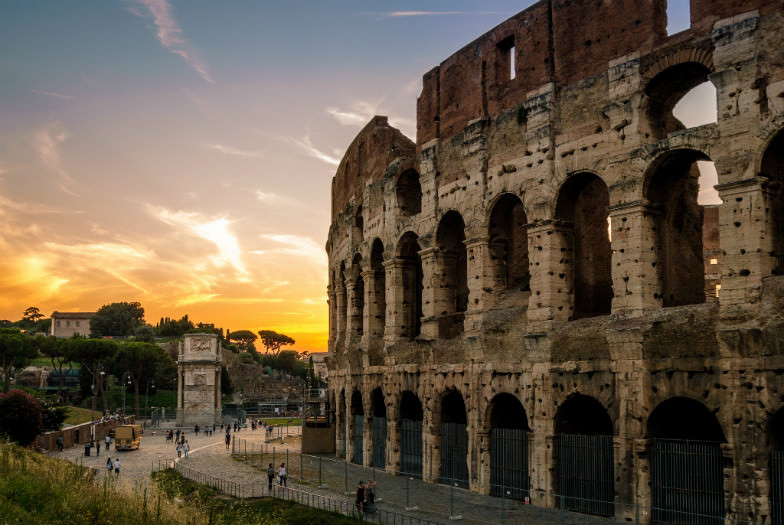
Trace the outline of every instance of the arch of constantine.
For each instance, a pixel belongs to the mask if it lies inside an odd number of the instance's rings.
[[[784,9],[780,0],[690,0],[691,27],[668,36],[666,0],[542,0],[479,37],[426,73],[417,103],[417,137],[414,143],[379,116],[370,121],[349,146],[332,182],[332,222],[328,236],[330,333],[328,367],[338,453],[354,462],[490,494],[530,500],[533,504],[645,523],[725,523],[725,519],[784,524]],[[675,115],[678,102],[698,85],[715,89],[715,119],[695,125]],[[705,175],[712,162],[717,179]]]

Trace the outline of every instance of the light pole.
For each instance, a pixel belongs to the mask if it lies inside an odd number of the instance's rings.
[[[123,373],[122,389],[123,401],[123,407],[122,416],[125,417],[126,415],[126,392],[127,386],[131,384],[132,380],[131,372],[127,371]]]
[[[148,405],[148,400],[150,384],[155,389],[154,378],[150,378],[147,382],[146,388],[145,401],[145,415],[144,413],[145,421],[145,428],[146,426],[146,422],[148,415],[147,409]]]

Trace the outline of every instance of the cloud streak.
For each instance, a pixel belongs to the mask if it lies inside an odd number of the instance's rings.
[[[58,177],[58,186],[65,193],[75,196],[74,192],[70,187],[75,184],[74,179],[67,172],[63,164],[60,152],[60,145],[69,138],[69,135],[60,122],[54,122],[37,130],[33,133],[32,142],[33,147],[38,157],[44,165],[55,173]]]
[[[379,15],[384,18],[393,18],[429,16],[459,16],[492,15],[506,14],[498,11],[390,11],[388,12],[377,12],[372,14]]]
[[[49,97],[57,98],[63,100],[69,100],[74,99],[72,95],[63,94],[51,91],[41,90],[32,90],[33,93]]]
[[[225,154],[235,156],[248,157],[255,158],[259,156],[258,152],[250,150],[244,150],[236,148],[215,143],[212,143],[203,145],[207,148]]]
[[[137,0],[140,4],[149,10],[157,29],[157,37],[162,46],[172,53],[180,56],[206,81],[211,84],[215,83],[207,67],[187,40],[182,36],[182,30],[178,25],[171,12],[172,8],[166,0]],[[139,17],[139,12],[131,11]]]
[[[301,139],[296,139],[292,138],[287,140],[289,142],[297,147],[309,156],[313,157],[333,166],[338,166],[340,162],[340,159],[323,152],[314,146],[311,142],[309,137],[307,135]]]

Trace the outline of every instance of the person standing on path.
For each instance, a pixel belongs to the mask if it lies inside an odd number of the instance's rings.
[[[285,487],[286,486],[287,474],[286,470],[285,463],[281,463],[281,465],[278,470],[279,482],[280,485]]]
[[[189,457],[189,450],[190,448],[189,444],[187,440],[185,440],[185,441],[182,447],[183,447],[184,454],[186,459]]]
[[[107,475],[108,476],[112,473],[113,467],[113,463],[111,459],[111,457],[107,457],[106,467]]]
[[[272,463],[271,462],[268,466],[267,470],[268,482],[268,489],[271,493],[272,489],[273,481],[275,473],[274,468]]]
[[[231,442],[231,436],[229,428],[227,424],[227,428],[225,436],[225,441],[226,449],[228,450],[230,446]]]
[[[99,440],[96,440],[94,444],[95,444],[96,452],[96,457],[98,457],[100,455],[101,445]]]
[[[59,452],[62,452],[64,447],[63,443],[63,439],[62,436],[58,436],[56,441]]]
[[[359,480],[359,482],[356,490],[355,503],[355,507],[361,512],[364,510],[365,506],[366,491],[363,480]]]
[[[179,443],[177,443],[176,450],[178,459],[179,458],[181,458],[182,452],[182,445]]]
[[[105,443],[105,450],[109,451],[111,440],[111,438],[109,434],[107,434],[104,441]]]
[[[120,469],[120,461],[119,457],[115,459],[114,464],[114,468],[115,476],[118,477],[119,477]]]

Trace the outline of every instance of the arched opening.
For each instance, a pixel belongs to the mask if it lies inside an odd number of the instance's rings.
[[[363,465],[363,442],[364,420],[364,410],[361,393],[356,390],[352,393],[351,404],[351,413],[353,417],[353,440],[354,452],[352,460],[355,464]]]
[[[422,305],[423,273],[421,260],[419,255],[420,247],[417,241],[417,237],[413,232],[408,232],[402,237],[399,245],[398,256],[400,260],[401,278],[403,290],[402,309],[403,314],[402,319],[401,336],[413,341],[421,333]]]
[[[356,336],[362,336],[364,331],[364,319],[365,297],[364,280],[362,274],[362,260],[361,255],[356,254],[352,262],[351,273],[351,277],[353,281],[353,285],[351,312],[351,326]]]
[[[712,205],[701,206],[699,199],[701,173],[697,162],[709,160],[705,155],[698,151],[682,149],[666,153],[653,164],[646,186],[645,194],[651,206],[655,257],[654,264],[659,282],[659,298],[664,307],[703,303],[707,300],[716,300],[721,286],[720,275],[721,252],[718,223],[718,206]]]
[[[422,478],[422,428],[423,414],[421,402],[417,396],[411,391],[404,391],[401,396],[400,417],[401,474],[419,478]]]
[[[522,203],[518,197],[512,194],[505,194],[496,203],[491,214],[488,227],[490,262],[493,269],[494,283],[494,291],[513,290],[530,290],[530,277],[528,263],[528,243],[526,226],[527,218]]]
[[[339,403],[336,407],[337,430],[338,450],[342,457],[346,459],[346,454],[348,435],[348,419],[346,416],[346,406],[347,408],[345,390],[342,389],[339,396]]]
[[[608,226],[609,191],[603,180],[591,173],[583,172],[572,176],[565,182],[559,193],[556,210],[556,218],[560,221],[567,252],[571,254],[568,276],[571,280],[573,311],[571,318],[575,319],[610,314],[613,294],[611,268],[611,260],[612,254]]]
[[[766,149],[762,159],[761,168],[761,174],[769,179],[768,190],[770,195],[768,223],[767,231],[772,235],[772,251],[770,255],[774,258],[772,275],[784,275],[784,131],[780,131],[770,143]]]
[[[440,471],[439,482],[447,484],[468,488],[469,484],[467,463],[468,451],[467,419],[464,400],[460,392],[456,390],[452,390],[442,398],[441,409],[440,440]]]
[[[647,433],[651,441],[651,498],[653,510],[653,523],[679,524],[683,523],[722,524],[725,518],[723,480],[723,462],[720,444],[725,441],[724,434],[715,416],[701,403],[685,397],[676,397],[667,400],[658,405],[650,415],[647,426]]]
[[[418,172],[413,169],[406,170],[399,178],[396,189],[397,200],[400,214],[405,217],[414,215],[420,213],[422,195]]]
[[[455,211],[449,211],[442,218],[437,229],[436,240],[439,251],[439,255],[441,282],[435,285],[438,295],[436,299],[436,311],[439,318],[439,337],[444,338],[450,338],[459,335],[463,330],[464,313],[467,309],[468,299],[467,270],[467,258],[465,241],[465,226],[461,215]]]
[[[348,310],[346,284],[349,277],[347,274],[345,261],[341,261],[339,273],[338,274],[339,284],[337,292],[338,306],[338,338],[345,336],[347,332],[348,322]]]
[[[779,409],[769,421],[767,432],[768,440],[771,449],[769,470],[770,484],[770,503],[771,525],[780,525],[784,524],[784,409]]]
[[[380,388],[375,388],[371,393],[371,409],[372,419],[371,423],[372,437],[372,466],[379,469],[384,469],[386,464],[386,442],[387,432],[386,409],[383,392]]]
[[[690,92],[699,86],[709,81],[710,69],[700,62],[685,62],[665,69],[656,75],[645,87],[647,124],[649,129],[648,133],[656,139],[666,138],[668,134],[689,127],[674,114],[675,106]],[[699,123],[715,122],[716,106],[715,87],[712,92],[713,98],[710,104],[706,99],[705,95],[709,94],[710,88],[706,86],[698,89],[695,93],[700,98],[686,98],[687,103],[693,108],[694,112],[688,112],[682,105],[678,112],[687,111],[689,124]]]
[[[360,204],[357,209],[354,215],[353,223],[354,241],[356,243],[362,243],[364,239],[364,225],[363,212],[363,208]]]
[[[370,334],[376,339],[383,337],[386,314],[386,273],[383,265],[384,251],[383,243],[377,237],[372,244],[370,262],[370,268],[372,273],[373,285],[373,301],[369,318],[370,322]],[[379,362],[374,364],[383,364]]]
[[[521,500],[529,496],[530,487],[529,460],[528,456],[529,446],[528,434],[529,430],[526,413],[520,401],[514,395],[503,393],[494,397],[490,406],[490,491],[492,496],[501,496]]]
[[[613,516],[615,494],[614,485],[613,424],[605,408],[594,398],[583,395],[575,395],[566,400],[559,408],[555,418],[557,465],[557,488],[564,508],[581,513],[604,516]]]

